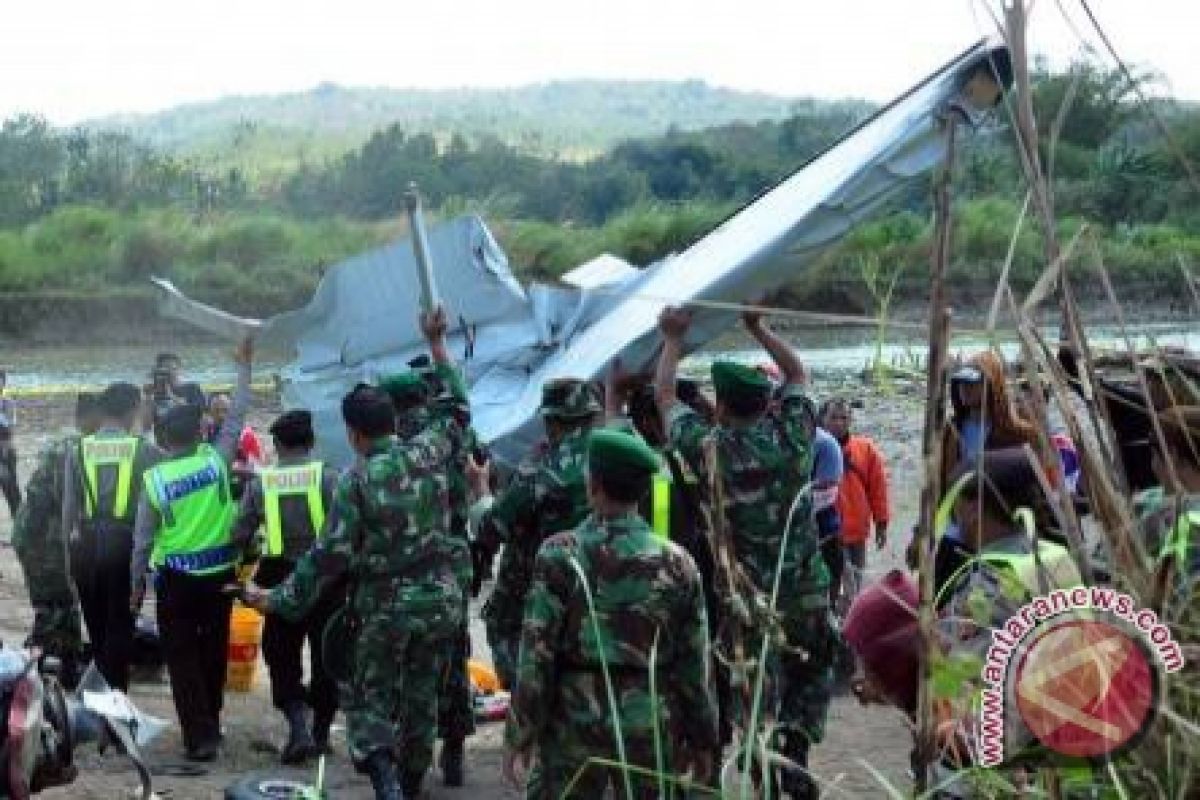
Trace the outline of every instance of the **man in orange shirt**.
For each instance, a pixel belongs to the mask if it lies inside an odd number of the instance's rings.
[[[837,507],[841,522],[841,536],[847,564],[854,567],[848,571],[845,592],[850,599],[856,594],[866,562],[866,545],[873,524],[877,549],[881,549],[886,541],[889,513],[887,476],[883,457],[875,443],[869,437],[851,433],[852,414],[850,402],[843,398],[833,398],[825,403],[822,412],[823,427],[841,444],[843,456],[843,476],[838,490]]]

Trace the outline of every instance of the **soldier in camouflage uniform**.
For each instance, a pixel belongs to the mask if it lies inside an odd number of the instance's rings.
[[[654,491],[640,503],[642,516],[662,535],[659,526],[665,527],[668,539],[683,548],[693,559],[700,573],[704,593],[710,636],[715,637],[719,629],[721,609],[715,578],[715,562],[703,504],[703,493],[697,477],[677,451],[668,445],[665,429],[656,403],[654,387],[647,381],[624,372],[619,362],[613,362],[605,388],[605,412],[608,428],[633,429],[659,453],[666,468],[655,477],[651,487],[658,488],[662,480],[670,483],[665,501]],[[714,756],[720,762],[722,746],[730,741],[732,731],[729,715],[731,699],[728,669],[719,660],[712,659],[719,714],[720,745]],[[689,382],[679,380],[676,388],[682,393]]]
[[[408,441],[434,430],[447,438],[451,447],[448,475],[451,507],[451,523],[447,543],[455,563],[455,571],[462,585],[462,624],[451,645],[439,692],[438,731],[443,744],[438,760],[447,786],[462,786],[464,781],[464,749],[466,737],[474,733],[474,712],[467,663],[471,651],[468,612],[472,565],[468,544],[467,520],[468,494],[466,463],[479,444],[471,425],[468,394],[461,375],[455,367],[445,344],[447,321],[445,311],[440,306],[432,315],[422,315],[421,326],[429,345],[432,364],[421,364],[418,368],[381,379],[380,385],[390,396],[397,410],[397,434],[401,441]]]
[[[784,633],[788,649],[773,645],[766,661],[768,693],[763,708],[774,715],[781,738],[779,750],[801,768],[807,767],[810,745],[821,741],[830,698],[835,635],[831,628],[828,607],[829,571],[820,555],[807,486],[812,466],[815,411],[800,386],[804,371],[793,349],[767,328],[758,314],[743,315],[747,330],[773,358],[784,378],[778,408],[768,411],[771,383],[759,370],[730,362],[716,361],[711,368],[717,399],[717,424],[711,425],[676,397],[676,375],[691,314],[670,307],[663,312],[659,325],[665,341],[655,382],[658,403],[673,445],[701,478],[700,486],[712,486],[712,470],[704,453],[713,441],[724,501],[723,527],[739,572],[744,575],[755,597],[745,599],[748,610],[766,606],[777,584],[776,618],[755,612],[749,628],[749,650],[757,652],[763,636]],[[816,787],[805,769],[787,769],[783,776],[783,789],[795,798],[817,797]],[[747,690],[738,691],[735,674],[734,716],[744,728],[750,722]]]
[[[75,420],[79,432],[66,434],[48,444],[38,457],[37,465],[27,484],[25,501],[18,511],[13,530],[13,546],[24,574],[26,586],[34,613],[33,629],[25,644],[63,660],[63,683],[72,688],[78,677],[78,663],[83,649],[80,611],[71,582],[66,543],[61,524],[64,469],[68,452],[77,447],[81,436],[92,434],[101,421],[96,395],[81,393],[77,398]]]
[[[475,589],[490,570],[491,561],[500,544],[506,544],[493,591],[483,610],[489,643],[501,682],[510,691],[515,688],[517,654],[524,608],[537,549],[549,535],[574,528],[587,514],[586,481],[586,444],[588,434],[599,421],[601,408],[595,386],[577,379],[557,379],[544,385],[540,410],[548,437],[547,446],[521,463],[504,492],[492,502],[487,469],[468,468],[476,501],[471,515],[479,520],[472,552],[475,563]]]
[[[288,580],[269,592],[252,586],[244,592],[247,602],[269,613],[298,618],[307,613],[324,589],[342,575],[349,575],[348,608],[354,623],[349,702],[346,711],[351,755],[357,767],[370,776],[377,799],[417,798],[425,772],[431,763],[437,713],[439,679],[452,638],[461,627],[461,587],[445,542],[450,522],[448,485],[445,466],[450,454],[446,438],[432,434],[402,443],[394,436],[395,410],[387,394],[373,387],[360,385],[343,399],[343,413],[352,446],[362,456],[358,465],[341,477],[334,504],[335,527],[300,559]],[[400,764],[402,795],[397,792],[397,758]]]
[[[607,785],[624,797],[622,772],[588,763],[592,759],[620,760],[622,752],[628,764],[669,776],[689,771],[702,781],[707,775],[718,739],[715,697],[708,654],[708,632],[700,577],[692,558],[681,548],[656,536],[638,512],[638,500],[648,491],[651,477],[660,467],[659,457],[638,436],[615,430],[599,430],[588,439],[588,495],[592,513],[577,529],[549,537],[537,552],[522,631],[517,685],[506,735],[506,775],[517,784],[535,751],[541,775],[527,787],[527,798],[602,798]],[[659,797],[659,778],[628,776],[635,797]],[[607,694],[606,674],[613,684],[614,699]]]

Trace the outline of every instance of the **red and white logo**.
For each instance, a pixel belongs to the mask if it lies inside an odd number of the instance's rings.
[[[1043,745],[1059,753],[1074,757],[1090,758],[1108,755],[1130,743],[1153,720],[1156,705],[1157,670],[1145,645],[1111,622],[1069,618],[1037,634],[1017,665],[1012,685],[1021,720]]]

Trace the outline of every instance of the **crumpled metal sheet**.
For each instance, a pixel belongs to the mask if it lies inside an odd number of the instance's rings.
[[[598,378],[615,355],[632,369],[649,368],[657,352],[656,320],[664,305],[698,301],[745,302],[786,284],[861,221],[877,213],[888,199],[942,162],[946,145],[939,120],[944,113],[960,113],[970,122],[974,112],[958,100],[967,77],[990,59],[1008,62],[1004,45],[982,40],[685,251],[639,271],[608,255],[582,266],[564,278],[564,286],[521,288],[485,224],[476,217],[461,218],[431,228],[429,239],[441,297],[453,318],[477,329],[474,353],[462,361],[470,389],[475,426],[503,462],[516,462],[542,435],[536,411],[543,382],[556,377]],[[340,397],[355,383],[398,368],[424,349],[417,326],[419,287],[411,245],[405,240],[331,268],[308,307],[261,322],[259,337],[270,343],[295,347],[296,359],[285,371],[285,402],[313,410],[322,457],[344,465],[351,459],[340,421]],[[698,306],[686,346],[696,350],[736,323],[733,312]],[[456,322],[450,341],[457,355],[465,355],[465,337]],[[177,296],[170,299],[176,312],[194,322],[205,313],[191,306],[182,314]],[[210,320],[209,330],[231,323]]]

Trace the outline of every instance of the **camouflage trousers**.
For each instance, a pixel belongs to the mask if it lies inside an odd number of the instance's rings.
[[[471,649],[467,610],[468,600],[464,593],[462,624],[450,643],[439,693],[438,714],[438,734],[442,741],[465,738],[475,732],[474,709],[467,664]]]
[[[624,777],[621,770],[601,765],[596,761],[620,762],[602,674],[598,672],[567,672],[561,676],[551,720],[537,744],[537,762],[526,787],[527,800],[557,800],[561,798],[600,798],[610,786],[614,797],[626,797]],[[628,680],[613,674],[620,717],[625,755],[628,764],[655,773],[659,772],[655,743],[653,703],[643,677]],[[666,792],[661,794],[658,779],[630,772],[629,778],[635,798],[683,798],[682,792],[676,792],[666,783]],[[663,773],[681,772],[673,762],[672,725],[665,709],[657,721],[660,732]]]
[[[783,626],[789,645],[803,650],[805,655],[783,651],[773,645],[766,662],[767,671],[762,708],[764,713],[773,711],[779,739],[777,746],[779,752],[805,766],[810,745],[820,742],[823,738],[833,687],[833,665],[837,632],[832,628],[827,608],[783,613]],[[733,699],[733,717],[742,727],[749,723],[750,710],[745,704],[751,700],[745,692],[735,691]],[[749,635],[746,640],[747,649],[757,657],[762,641],[760,632]],[[751,689],[756,676],[750,674]]]
[[[823,608],[784,616],[784,626],[788,641],[792,646],[802,648],[808,656],[775,651],[775,657],[768,659],[768,673],[781,737],[780,752],[805,766],[810,745],[822,741],[832,693],[836,632],[832,628],[828,611]]]
[[[380,749],[394,752],[400,771],[423,772],[429,768],[437,732],[438,702],[441,677],[459,624],[457,612],[423,620],[419,616],[398,622],[392,614],[364,618],[356,642],[349,691],[342,692],[351,757],[360,769],[372,753]]]
[[[25,645],[38,647],[48,654],[65,660],[81,657],[83,649],[83,638],[81,613],[71,585],[64,545],[57,523],[45,521],[31,511],[28,503],[18,513],[13,532],[13,545],[24,576],[31,607],[34,612],[33,626]]]
[[[491,651],[494,665],[497,674],[504,689],[510,693],[515,691],[517,674],[517,668],[520,644],[520,630],[514,632],[500,629],[489,621],[486,626],[489,647]]]

